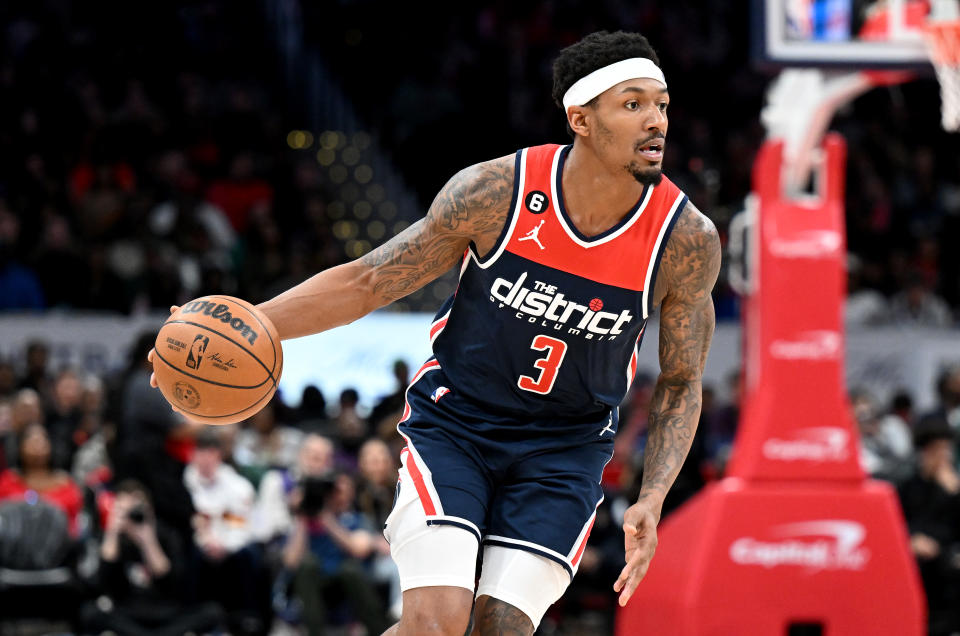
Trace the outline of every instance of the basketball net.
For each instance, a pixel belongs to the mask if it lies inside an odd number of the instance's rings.
[[[953,132],[960,130],[960,20],[949,20],[940,22],[930,22],[924,29],[925,38],[941,89],[941,105],[942,125],[945,130]]]

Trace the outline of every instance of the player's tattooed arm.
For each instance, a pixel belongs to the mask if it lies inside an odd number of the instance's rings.
[[[721,257],[719,236],[712,222],[688,202],[674,228],[664,250],[655,295],[662,299],[660,306],[659,358],[661,370],[651,402],[640,499],[651,498],[658,518],[664,497],[673,483],[690,448],[697,427],[701,406],[701,379],[715,325],[715,316],[711,293],[717,279]]]
[[[449,270],[462,256],[468,244],[472,241],[482,255],[496,241],[506,220],[513,191],[514,159],[510,156],[466,168],[453,177],[440,191],[425,217],[391,240],[362,258],[361,262],[370,268],[371,286],[378,307],[409,294]]]
[[[701,378],[714,327],[715,317],[711,294],[720,267],[720,241],[713,224],[689,203],[681,213],[666,245],[655,290],[655,299],[661,301],[659,354],[661,370],[651,401],[640,497],[624,514],[624,546],[626,563],[613,587],[621,606],[626,604],[647,572],[658,542],[656,528],[661,516],[663,501],[689,451],[697,425],[701,406]]]
[[[471,241],[481,255],[492,248],[506,221],[513,192],[514,160],[513,155],[470,166],[456,174],[441,190],[430,207],[425,217],[360,259],[326,270],[259,306],[274,323],[283,339],[298,337],[322,331],[351,322],[374,310],[415,291],[442,275],[458,262]]]

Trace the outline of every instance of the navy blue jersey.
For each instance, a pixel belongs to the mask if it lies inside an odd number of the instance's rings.
[[[658,264],[672,227],[687,201],[683,193],[665,177],[659,185],[646,187],[633,209],[616,225],[598,236],[586,237],[577,230],[564,210],[561,183],[562,166],[571,146],[544,145],[517,151],[513,201],[505,226],[493,249],[481,259],[473,245],[464,255],[458,288],[439,311],[430,332],[435,357],[455,390],[493,411],[531,419],[553,418],[595,421],[622,401],[635,375],[637,352],[650,311]]]

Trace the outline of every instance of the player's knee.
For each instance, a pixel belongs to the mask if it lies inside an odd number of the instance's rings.
[[[424,587],[405,591],[403,595],[403,609],[398,632],[398,636],[441,636],[463,636],[467,629],[472,608],[473,596],[472,592],[464,588],[448,587]]]

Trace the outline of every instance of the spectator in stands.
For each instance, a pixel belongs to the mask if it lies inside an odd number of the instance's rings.
[[[205,428],[197,437],[193,456],[184,473],[184,481],[191,496],[196,513],[194,517],[194,545],[197,558],[195,581],[197,599],[217,601],[228,611],[228,620],[234,628],[244,633],[260,633],[267,629],[265,604],[269,602],[266,577],[260,566],[260,556],[254,544],[252,516],[255,492],[251,484],[223,460],[222,442],[217,431]]]
[[[357,491],[357,502],[358,510],[365,515],[375,528],[382,528],[392,508],[398,473],[398,469],[386,443],[376,437],[366,441],[361,447],[358,460],[359,476]]]
[[[954,435],[946,421],[941,417],[932,416],[918,423],[914,441],[917,452],[917,460],[914,473],[899,489],[900,498],[910,534],[910,545],[918,563],[928,600],[930,633],[936,636],[955,633],[960,627],[960,615],[956,601],[960,588],[960,571],[957,558],[960,541],[960,479],[954,466]]]
[[[223,211],[233,227],[239,233],[243,233],[247,228],[251,216],[259,209],[269,211],[272,205],[274,195],[272,186],[267,182],[257,177],[255,173],[255,161],[253,152],[245,151],[237,153],[231,160],[228,177],[214,182],[207,191],[206,197],[209,202]]]
[[[371,528],[381,530],[385,527],[387,517],[391,511],[398,480],[398,468],[389,447],[382,439],[373,438],[366,441],[361,447],[358,459],[359,473],[356,500],[356,506]],[[372,558],[371,571],[374,579],[388,585],[388,606],[391,616],[398,620],[402,609],[402,594],[397,566],[387,554],[379,553]]]
[[[315,434],[308,434],[302,442],[295,467],[285,469],[272,470],[265,474],[260,482],[255,512],[255,534],[258,540],[269,543],[276,539],[285,539],[292,528],[292,518],[291,511],[296,509],[298,503],[303,495],[300,486],[305,478],[329,476],[334,468],[334,445],[328,438]]]
[[[849,394],[853,418],[858,425],[860,434],[860,459],[863,469],[873,477],[896,482],[902,481],[909,474],[912,448],[908,441],[902,440],[902,431],[897,427],[884,427],[880,411],[873,396],[861,389],[856,389]]]
[[[68,470],[72,467],[73,456],[84,436],[80,428],[82,416],[81,403],[83,395],[81,381],[77,373],[71,369],[64,369],[58,373],[53,385],[53,390],[46,410],[45,421],[53,446],[52,457],[53,466],[59,469]]]
[[[9,362],[4,360],[0,360],[0,401],[4,401],[12,398],[17,388],[17,380],[15,371],[13,365]]]
[[[149,494],[144,486],[132,480],[119,483],[99,548],[100,560],[98,583],[99,598],[81,608],[81,623],[86,631],[94,633],[108,631],[131,636],[154,634],[176,636],[189,632],[209,632],[221,627],[222,611],[214,602],[190,607],[181,601],[183,587],[185,583],[187,558],[179,535],[156,517]]]
[[[851,252],[847,257],[847,295],[844,305],[844,318],[847,326],[873,326],[882,324],[889,319],[889,310],[886,298],[875,289],[867,287],[863,284],[862,272],[864,267],[863,260]]]
[[[327,406],[325,398],[319,388],[313,385],[307,385],[303,390],[300,405],[297,409],[295,417],[298,426],[307,431],[316,433],[329,432],[326,412]]]
[[[71,472],[77,483],[88,485],[101,485],[111,477],[110,462],[107,450],[107,442],[113,431],[109,430],[104,419],[106,406],[105,402],[104,383],[99,377],[91,375],[85,378],[83,384],[83,394],[81,406],[81,418],[76,441],[80,445],[73,457]]]
[[[123,377],[113,456],[115,476],[119,480],[133,478],[145,485],[151,494],[159,516],[179,530],[186,541],[192,533],[191,522],[193,511],[190,496],[183,483],[184,457],[171,454],[173,449],[179,448],[178,444],[189,444],[199,427],[185,420],[171,411],[170,406],[159,392],[149,385],[149,376],[152,368],[146,358],[155,341],[155,332],[141,334],[132,348],[128,365]]]
[[[393,434],[403,412],[406,402],[406,390],[409,384],[409,366],[402,360],[395,360],[392,370],[398,386],[394,392],[382,398],[371,411],[369,419],[372,429],[377,435],[382,437],[386,434]]]
[[[341,392],[339,403],[339,412],[334,420],[336,441],[338,442],[338,465],[352,470],[356,467],[358,450],[368,435],[368,426],[366,420],[359,415],[358,408],[359,397],[356,389],[348,388]]]
[[[323,482],[315,481],[304,486],[304,495],[283,553],[283,564],[288,571],[295,572],[293,579],[293,593],[302,604],[304,621],[310,635],[324,634],[329,617],[328,603],[335,598],[346,600],[355,618],[361,622],[370,634],[381,634],[389,625],[382,604],[361,561],[379,552],[388,555],[389,549],[384,539],[365,523],[363,516],[353,511],[355,490],[352,478],[343,472]],[[313,494],[315,484],[317,492]]]
[[[34,424],[43,426],[44,418],[41,402],[39,395],[35,390],[28,388],[18,390],[11,406],[9,431],[2,433],[5,456],[5,462],[9,467],[18,464],[19,440],[24,430],[30,425]]]
[[[925,419],[929,416],[935,416],[946,420],[954,432],[960,434],[960,364],[943,369],[938,375],[936,381],[936,390],[939,402],[936,408],[930,412],[923,415],[920,420]]]
[[[238,432],[233,449],[233,459],[240,471],[256,485],[262,477],[271,468],[291,468],[296,462],[298,453],[303,437],[302,431],[277,423],[276,404],[280,398],[274,398],[261,410],[246,421],[243,428]]]
[[[950,309],[944,300],[937,296],[921,275],[913,272],[908,278],[905,288],[893,296],[890,305],[890,322],[895,325],[914,327],[946,328],[952,325],[953,319]]]
[[[20,233],[20,221],[7,208],[5,203],[0,199],[0,311],[21,310],[42,310],[45,306],[44,294],[39,281],[34,271],[23,264],[16,252]]]
[[[913,401],[911,396],[908,392],[901,390],[892,397],[890,407],[887,413],[880,418],[879,427],[879,433],[885,440],[895,455],[907,464],[912,463],[913,457],[912,405]],[[906,471],[902,475],[906,477]]]
[[[44,399],[51,394],[52,385],[51,379],[48,373],[49,357],[49,348],[43,341],[35,340],[27,343],[25,359],[26,365],[24,374],[19,384],[19,388],[29,388],[35,390]]]
[[[46,220],[43,227],[42,242],[34,259],[35,270],[42,285],[48,307],[70,308],[83,306],[83,298],[87,290],[85,266],[85,257],[72,237],[68,220],[55,210],[45,211]]]
[[[24,500],[33,504],[39,498],[55,505],[65,513],[72,533],[76,534],[78,517],[83,505],[82,494],[80,489],[67,472],[53,468],[51,461],[51,442],[46,430],[41,424],[35,423],[26,426],[18,438],[18,461],[15,468],[9,468],[0,474],[0,501],[11,500]]]

